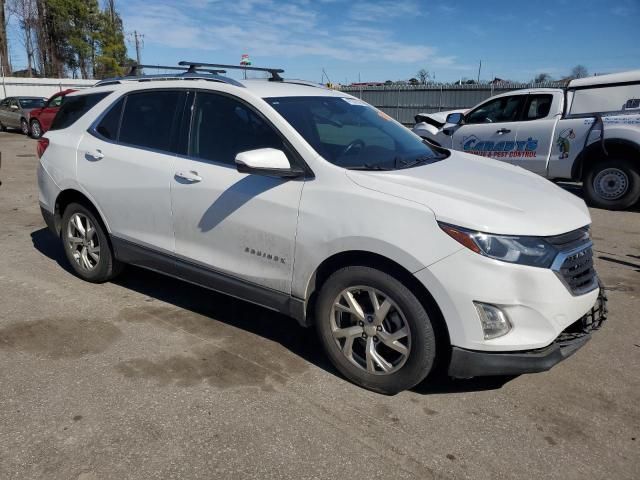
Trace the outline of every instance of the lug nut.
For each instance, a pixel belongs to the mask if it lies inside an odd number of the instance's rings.
[[[381,327],[380,325],[376,327],[377,332],[378,331],[382,331],[382,325]]]
[[[364,322],[360,321],[359,322],[359,326],[363,327],[364,326]]]
[[[373,339],[373,341],[377,343],[379,340],[377,336],[374,336]]]
[[[367,334],[366,333],[362,333],[362,338],[365,339],[367,338]]]

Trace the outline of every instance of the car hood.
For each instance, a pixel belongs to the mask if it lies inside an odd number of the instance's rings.
[[[537,175],[520,168],[494,160],[459,152],[451,152],[450,157],[434,163],[395,171],[365,171],[347,170],[347,176],[359,186],[422,204],[432,210],[437,220],[479,231],[501,234],[542,236],[558,235],[591,224],[590,216],[584,201]]]

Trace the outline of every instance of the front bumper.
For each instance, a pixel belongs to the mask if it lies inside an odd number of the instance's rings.
[[[599,329],[607,318],[607,297],[604,289],[601,285],[599,296],[593,308],[579,320],[563,331],[549,346],[539,349],[514,352],[490,352],[469,350],[453,346],[448,373],[451,377],[464,378],[482,376],[515,375],[546,371],[573,354],[590,340],[593,331]]]

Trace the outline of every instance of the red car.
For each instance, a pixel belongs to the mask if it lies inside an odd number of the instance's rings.
[[[54,118],[59,109],[63,99],[66,95],[77,90],[68,89],[57,93],[50,97],[43,107],[35,109],[30,112],[29,129],[29,133],[32,138],[39,138],[49,129]]]

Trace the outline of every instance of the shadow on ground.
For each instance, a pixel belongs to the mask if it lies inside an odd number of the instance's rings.
[[[175,279],[153,272],[130,266],[113,283],[159,301],[172,305],[233,327],[238,328],[279,344],[308,362],[336,376],[341,376],[327,359],[317,339],[313,328],[303,328],[293,319],[270,310]],[[440,374],[435,374],[412,390],[419,394],[437,394],[491,390],[500,388],[513,377],[492,377],[469,379],[452,379]],[[60,243],[45,227],[31,233],[33,244],[38,251],[58,264],[68,272],[72,272]]]

